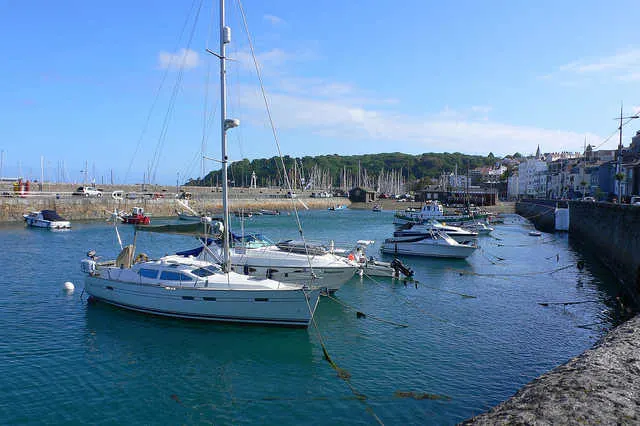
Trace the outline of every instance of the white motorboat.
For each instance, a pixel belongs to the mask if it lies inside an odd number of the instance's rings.
[[[462,226],[463,229],[478,233],[478,235],[488,235],[495,230],[494,228],[489,226],[485,221],[478,221],[476,222],[468,223]]]
[[[440,232],[444,233],[453,238],[457,242],[465,244],[474,242],[478,238],[478,233],[476,232],[442,223],[434,220],[429,220],[422,223],[413,224],[409,223],[404,225],[394,232],[394,237],[407,237],[418,236],[429,233]]]
[[[330,292],[335,292],[345,283],[351,279],[358,268],[357,264],[350,260],[333,254],[327,247],[306,243],[306,250],[304,242],[291,240],[276,243],[261,234],[251,233],[242,236],[233,234],[230,250],[231,267],[233,271],[244,274],[259,277],[265,277],[288,283],[313,281],[313,286],[325,288]],[[201,259],[211,260],[211,253],[203,249],[197,257]],[[220,244],[221,240],[215,241]]]
[[[221,158],[225,159],[222,163],[222,188],[223,222],[214,222],[223,238],[221,258],[215,261],[204,261],[189,257],[173,255],[150,261],[144,254],[135,255],[135,245],[129,245],[123,248],[116,260],[101,263],[93,250],[88,253],[89,259],[84,259],[81,264],[83,272],[87,273],[85,288],[90,297],[119,307],[152,314],[183,318],[217,321],[307,327],[313,317],[321,290],[302,283],[284,283],[271,279],[240,274],[232,271],[229,250],[229,231],[228,173],[226,136],[227,130],[239,126],[239,121],[226,118],[225,46],[231,40],[231,30],[224,23],[224,0],[220,1],[220,52],[216,54],[220,61],[221,89]],[[207,221],[184,225],[202,228],[201,238],[210,234]],[[177,225],[167,225],[166,231],[180,232]],[[209,249],[205,238],[201,246],[215,258],[215,254]],[[136,226],[136,232],[150,228],[149,226]],[[114,226],[117,233],[116,220]],[[118,233],[118,241],[122,244]]]
[[[72,227],[69,221],[63,218],[54,210],[42,210],[40,211],[36,211],[23,215],[25,221],[28,226],[52,229],[68,229]]]
[[[415,236],[405,236],[389,238],[384,241],[381,249],[383,253],[423,256],[427,257],[450,258],[456,258],[463,259],[468,257],[477,249],[476,245],[459,243],[445,233],[439,232],[433,232]]]
[[[435,220],[439,222],[444,222],[450,225],[460,226],[468,222],[480,219],[484,219],[488,216],[484,213],[464,214],[459,214],[451,215],[445,214],[442,204],[435,200],[428,200],[420,209],[410,208],[403,210],[399,210],[394,213],[394,218],[393,223],[397,225],[402,225],[408,223],[422,223],[431,220]]]

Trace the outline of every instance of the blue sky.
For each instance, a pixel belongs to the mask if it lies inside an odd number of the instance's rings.
[[[640,109],[640,41],[637,34],[638,7],[629,0],[610,4],[600,1],[482,1],[439,2],[433,1],[245,1],[244,6],[262,71],[283,153],[293,156],[332,154],[454,152],[485,154],[533,153],[539,143],[543,151],[581,151],[586,136],[588,144],[599,145],[615,130],[621,100],[628,115]],[[0,77],[0,148],[3,152],[3,175],[39,179],[41,156],[45,163],[45,180],[81,181],[86,160],[90,177],[108,184],[112,171],[116,182],[141,182],[146,173],[158,184],[201,175],[200,154],[204,128],[209,128],[205,152],[219,158],[217,59],[204,52],[205,46],[217,51],[218,10],[215,4],[213,37],[208,37],[213,5],[203,2],[196,25],[194,17],[201,1],[0,1],[0,46],[3,57]],[[237,60],[229,65],[229,115],[241,119],[241,127],[230,132],[229,145],[231,159],[270,157],[277,153],[260,95],[236,1],[228,3],[228,23],[234,31],[228,55]],[[640,126],[639,119],[625,127],[625,145]],[[204,126],[206,98],[207,114],[214,113],[211,126]],[[616,136],[601,146],[613,150],[618,142]],[[208,161],[206,170],[218,167]],[[169,102],[176,87],[175,102]]]

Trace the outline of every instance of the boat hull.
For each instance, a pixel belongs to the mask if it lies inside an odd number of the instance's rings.
[[[25,220],[27,225],[33,227],[43,228],[50,229],[67,229],[71,228],[70,221],[52,221],[37,219],[30,218],[26,217]]]
[[[96,276],[88,276],[85,281],[85,290],[92,298],[126,309],[156,315],[189,319],[238,323],[272,325],[296,327],[308,327],[319,298],[320,290],[226,290],[196,287],[185,287],[156,284],[146,284],[106,279]]]
[[[417,242],[410,239],[405,240],[401,239],[390,239],[385,241],[382,245],[381,251],[390,254],[396,254],[443,258],[465,259],[473,253],[478,248],[474,246],[458,244],[458,245],[437,244],[425,239],[417,239]]]
[[[330,292],[338,291],[342,286],[353,277],[357,268],[355,267],[313,267],[313,274],[317,277],[313,281],[311,275],[311,270],[308,265],[304,267],[298,266],[278,266],[273,264],[267,265],[256,264],[254,259],[243,261],[241,256],[236,257],[232,255],[232,270],[237,273],[263,278],[269,278],[280,282],[289,283],[307,283],[314,287],[326,288]]]

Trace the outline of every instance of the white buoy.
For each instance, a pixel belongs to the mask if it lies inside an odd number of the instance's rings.
[[[74,292],[74,290],[75,288],[73,283],[68,281],[64,283],[63,287],[66,292],[70,293]]]

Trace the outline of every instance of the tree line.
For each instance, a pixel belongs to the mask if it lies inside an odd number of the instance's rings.
[[[466,170],[495,164],[496,159],[491,152],[486,156],[457,153],[428,153],[413,155],[396,152],[389,153],[342,156],[337,154],[299,157],[295,158],[288,156],[283,157],[288,177],[294,187],[300,187],[315,183],[310,181],[314,174],[312,171],[323,170],[324,180],[329,180],[334,188],[340,187],[345,176],[351,176],[350,182],[357,182],[363,175],[372,178],[390,171],[399,171],[406,182],[421,182],[425,185],[445,172],[452,172],[457,169],[459,174],[466,174]],[[270,158],[264,158],[251,160],[245,159],[231,163],[228,170],[229,180],[232,186],[250,186],[252,173],[255,173],[257,187],[285,186],[280,157],[275,156]],[[215,170],[203,177],[189,180],[185,185],[204,186],[217,186],[221,181],[221,170]]]

